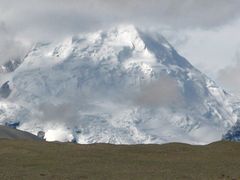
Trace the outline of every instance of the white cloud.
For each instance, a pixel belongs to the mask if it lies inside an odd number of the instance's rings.
[[[240,21],[238,20],[233,23],[223,26],[225,27],[210,29],[212,30],[190,30],[186,31],[174,32],[174,41],[172,38],[168,38],[178,50],[180,54],[187,58],[193,65],[214,79],[217,77],[218,71],[228,66],[232,66],[235,62],[235,55],[240,47],[240,37],[237,35],[240,30]],[[181,43],[175,43],[176,39],[182,39]]]
[[[21,41],[16,38],[14,33],[8,30],[7,26],[3,23],[0,22],[0,65],[10,60],[21,58],[23,57],[26,52],[27,48],[27,45],[23,44]]]
[[[227,90],[235,94],[240,96],[240,53],[237,53],[236,58],[236,63],[234,65],[230,66],[228,66],[218,72],[218,76],[217,79],[223,86],[227,88]]]
[[[114,0],[40,0],[0,0],[0,21],[2,25],[0,25],[0,64],[9,59],[24,55],[26,48],[32,43],[37,41],[54,40],[70,35],[77,34],[86,31],[93,31],[102,28],[106,28],[116,23],[131,23],[138,26],[158,28],[166,27],[178,35],[174,35],[175,41],[170,38],[170,42],[174,42],[181,54],[186,57],[196,66],[212,77],[215,77],[218,70],[223,68],[232,63],[232,58],[240,42],[240,38],[236,35],[240,30],[240,23],[234,24],[240,17],[240,1],[238,0],[177,0],[122,0],[120,1]]]

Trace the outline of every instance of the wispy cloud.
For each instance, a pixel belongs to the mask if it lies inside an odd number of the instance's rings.
[[[176,107],[182,105],[183,105],[183,99],[180,88],[177,81],[176,80],[169,77],[163,75],[159,80],[154,81],[150,83],[144,84],[139,93],[138,93],[134,96],[134,103],[140,106],[155,107]]]
[[[240,55],[239,51],[236,55],[236,63],[234,65],[230,66],[227,67],[223,69],[218,72],[218,79],[217,79],[224,87],[228,88],[228,92],[229,91],[240,96]]]
[[[49,38],[52,36],[57,36],[64,34],[75,32],[87,31],[106,26],[110,24],[126,22],[132,23],[140,26],[148,24],[151,25],[164,25],[171,26],[175,28],[208,28],[223,25],[232,21],[239,17],[240,2],[237,0],[212,0],[214,1],[204,0],[200,1],[196,0],[150,0],[146,1],[132,0],[123,0],[119,1],[113,0],[90,0],[86,1],[82,0],[30,0],[24,0],[20,1],[14,0],[0,0],[0,19],[5,22],[13,29],[19,33],[24,33],[24,35],[32,35],[32,38],[37,38],[33,35],[44,36]]]
[[[5,24],[6,23],[0,22],[0,65],[10,60],[21,58],[25,54],[27,49],[27,45],[24,45],[21,41],[17,40],[14,33],[9,30]]]
[[[187,29],[203,29],[208,30],[224,26],[237,20],[240,16],[240,1],[238,0],[158,0],[122,0],[120,1],[114,0],[27,0],[0,0],[0,64],[12,58],[23,56],[25,53],[26,44],[31,44],[37,41],[50,41],[62,38],[66,36],[88,31],[93,31],[120,23],[131,23],[137,26],[158,28],[159,27],[168,27],[177,31]],[[204,55],[204,59],[199,60],[201,57],[197,55],[202,54],[198,47],[193,47],[187,52],[196,52],[196,56],[189,53],[185,53],[186,55],[190,54],[190,58],[198,56],[196,62],[207,66],[206,61],[210,61],[211,57],[206,60]],[[189,39],[187,36],[176,43],[185,43]],[[215,49],[217,50],[224,45],[219,44]],[[222,64],[223,59],[220,59]]]

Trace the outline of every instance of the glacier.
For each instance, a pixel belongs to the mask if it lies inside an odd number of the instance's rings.
[[[120,25],[109,29],[67,37],[63,40],[58,42],[45,42],[37,43],[19,63],[11,63],[11,68],[3,67],[0,73],[0,83],[4,85],[8,80],[11,93],[8,97],[0,97],[0,124],[19,123],[18,129],[33,133],[44,132],[47,141],[77,142],[82,144],[97,143],[128,144],[159,144],[171,142],[180,142],[194,144],[207,144],[221,139],[223,135],[231,129],[237,121],[240,107],[233,105],[240,101],[217,86],[215,82],[195,68],[171,46],[165,38],[158,33],[154,32],[143,31],[132,25]],[[12,69],[12,71],[2,71],[6,69]],[[17,64],[13,69],[12,64]]]

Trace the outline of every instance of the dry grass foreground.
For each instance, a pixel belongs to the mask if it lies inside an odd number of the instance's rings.
[[[224,142],[219,142],[204,146],[193,146],[177,143],[162,145],[133,145],[129,146],[125,145],[118,146],[105,144],[87,145],[79,145],[67,143],[51,143],[34,141],[20,140],[1,140],[0,141],[0,180],[11,179],[24,180],[51,179],[55,179],[59,180],[64,179],[92,179],[97,180],[118,179],[123,180],[134,179],[138,180],[145,179],[149,180],[156,179],[162,179],[166,180],[181,179],[185,180],[190,179],[201,179],[205,180],[224,179],[240,179],[240,143]]]

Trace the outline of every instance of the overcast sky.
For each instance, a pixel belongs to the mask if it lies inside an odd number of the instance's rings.
[[[0,63],[12,58],[22,56],[34,42],[38,41],[53,40],[60,39],[69,35],[88,31],[92,31],[122,23],[129,23],[134,24],[139,27],[148,27],[162,32],[178,51],[197,67],[211,77],[228,90],[240,94],[240,85],[238,77],[240,77],[240,36],[238,35],[240,31],[240,0],[86,0],[0,0]]]

